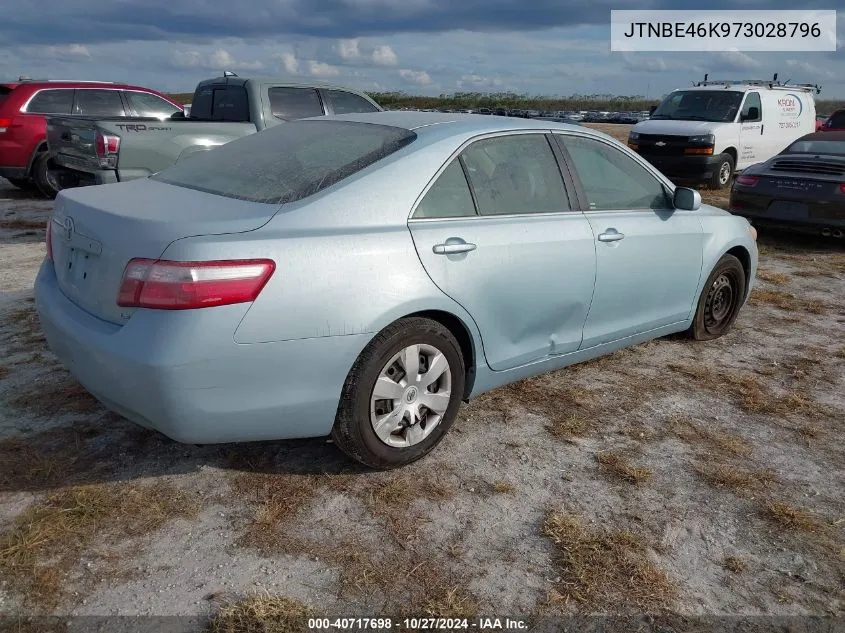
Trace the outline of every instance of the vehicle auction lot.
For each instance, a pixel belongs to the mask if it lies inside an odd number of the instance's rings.
[[[753,295],[730,334],[712,342],[696,343],[674,336],[490,392],[465,406],[447,439],[428,458],[395,472],[377,473],[358,468],[325,440],[197,447],[175,443],[104,410],[59,367],[40,336],[31,287],[44,254],[43,229],[52,204],[0,182],[0,613],[99,615],[209,615],[252,592],[292,599],[275,607],[340,615],[454,615],[530,616],[567,613],[664,611],[695,615],[845,614],[845,503],[845,241],[804,239],[760,230],[760,270]],[[727,194],[705,194],[705,201],[724,206]],[[625,138],[628,126],[597,126]]]

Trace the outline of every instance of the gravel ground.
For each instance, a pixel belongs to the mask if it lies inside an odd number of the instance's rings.
[[[761,234],[761,272],[754,295],[729,335],[708,344],[670,337],[486,394],[464,407],[451,433],[431,456],[397,473],[371,473],[353,466],[326,440],[200,447],[177,444],[106,412],[72,381],[44,346],[33,311],[31,286],[43,255],[43,225],[53,203],[19,192],[0,179],[0,522],[0,614],[211,616],[221,605],[257,590],[293,599],[329,613],[372,615],[380,613],[529,615],[650,611],[691,615],[845,615],[843,515],[845,388],[845,255],[841,244]]]

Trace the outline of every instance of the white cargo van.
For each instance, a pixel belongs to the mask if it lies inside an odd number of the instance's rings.
[[[650,118],[633,125],[627,144],[672,179],[705,182],[714,188],[728,187],[733,173],[753,164],[768,160],[802,135],[815,131],[816,114],[814,97],[821,89],[815,85],[778,83],[776,74],[774,80],[710,81],[706,79],[687,89],[678,89],[668,94],[651,114]]]

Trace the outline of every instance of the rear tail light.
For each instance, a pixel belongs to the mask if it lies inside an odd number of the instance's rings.
[[[126,266],[117,300],[118,306],[171,310],[194,309],[250,302],[255,300],[275,270],[275,264],[272,260],[264,259],[186,262],[145,259],[133,259]]]
[[[117,161],[120,144],[120,137],[113,135],[105,135],[98,131],[95,143],[100,167],[113,169],[117,167]]]
[[[12,122],[12,118],[4,118],[0,117],[0,133],[5,133],[10,126],[11,128]]]
[[[52,242],[52,218],[47,223],[46,230],[46,234],[45,238],[47,255],[48,260],[53,261]]]
[[[756,176],[746,175],[739,175],[736,179],[736,184],[740,185],[753,187],[757,184],[760,178]]]
[[[844,194],[845,194],[845,183],[840,183],[839,186],[839,193]]]

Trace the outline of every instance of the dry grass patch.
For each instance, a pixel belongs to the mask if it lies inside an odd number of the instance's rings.
[[[74,413],[85,414],[104,410],[101,404],[83,387],[64,370],[59,370],[51,374],[49,380],[31,383],[18,392],[8,400],[8,404],[31,413],[43,416],[51,416],[62,413]]]
[[[666,610],[675,602],[677,589],[666,573],[656,567],[649,558],[645,538],[629,531],[591,530],[584,527],[576,517],[560,512],[549,512],[543,527],[543,534],[551,539],[555,547],[555,561],[561,577],[560,587],[552,597],[566,602],[572,601],[599,608],[612,608],[627,607],[631,610],[654,612]]]
[[[62,599],[66,584],[63,580],[84,554],[94,557],[93,547],[114,543],[123,544],[127,539],[140,537],[155,531],[174,518],[195,518],[199,510],[197,502],[183,491],[167,483],[144,484],[116,484],[85,486],[64,489],[29,507],[0,534],[0,576],[8,582],[10,588],[22,594],[27,602],[53,607]]]
[[[682,416],[676,416],[669,419],[670,429],[680,438],[688,443],[695,444],[703,443],[708,445],[712,448],[735,456],[744,457],[750,456],[754,449],[740,435],[727,433],[717,430],[704,428],[701,424],[690,418]]]
[[[0,365],[0,380],[7,378],[10,372],[8,366],[4,365]]]
[[[805,299],[797,297],[790,293],[782,291],[754,289],[749,300],[753,306],[772,305],[780,309],[791,312],[797,312],[801,311],[813,314],[827,314],[829,306],[822,301]]]
[[[375,516],[386,521],[391,534],[400,546],[405,547],[408,540],[414,537],[423,526],[425,522],[422,518],[415,515],[410,509],[417,500],[425,500],[433,502],[441,502],[451,499],[455,493],[455,489],[442,478],[447,474],[438,469],[438,476],[415,474],[404,472],[392,474],[376,482],[365,496],[366,501]]]
[[[782,285],[788,283],[791,278],[789,274],[779,273],[762,268],[758,268],[757,276],[760,280],[778,285]]]
[[[47,350],[46,340],[41,330],[36,310],[32,304],[12,311],[5,316],[2,324],[11,332],[3,337],[9,344],[10,352],[15,353]]]
[[[740,493],[745,493],[767,487],[776,480],[775,474],[769,470],[753,471],[726,464],[718,464],[702,463],[695,466],[696,473],[713,486],[719,488],[727,488]]]
[[[316,609],[297,600],[282,596],[255,592],[239,601],[224,605],[211,620],[207,629],[208,633],[306,633],[308,629],[308,619],[320,615]]]
[[[777,396],[768,389],[754,375],[715,370],[705,365],[685,365],[670,363],[669,368],[685,377],[693,379],[692,386],[707,389],[718,394],[731,396],[741,409],[749,413],[786,415],[794,414],[812,417],[827,416],[831,414],[829,407],[815,400],[812,396],[801,390],[795,390],[784,396]]]
[[[583,415],[574,414],[564,415],[555,415],[546,428],[553,436],[564,439],[584,435],[589,428],[589,424]]]
[[[740,557],[734,556],[726,556],[723,562],[723,566],[727,569],[733,573],[737,574],[742,572],[746,569],[746,564],[745,560]]]
[[[514,493],[516,489],[514,485],[509,482],[502,480],[496,480],[492,485],[491,489],[494,494],[509,494]]]
[[[33,220],[18,218],[1,220],[0,221],[0,228],[14,230],[46,230],[47,220]]]
[[[611,451],[596,453],[597,462],[602,466],[604,470],[627,482],[637,485],[641,485],[650,479],[653,474],[652,469],[635,467],[624,456],[619,453]]]
[[[763,516],[779,526],[787,530],[792,531],[815,532],[821,529],[821,525],[808,510],[799,507],[795,507],[783,502],[777,501],[768,501],[763,508]]]

